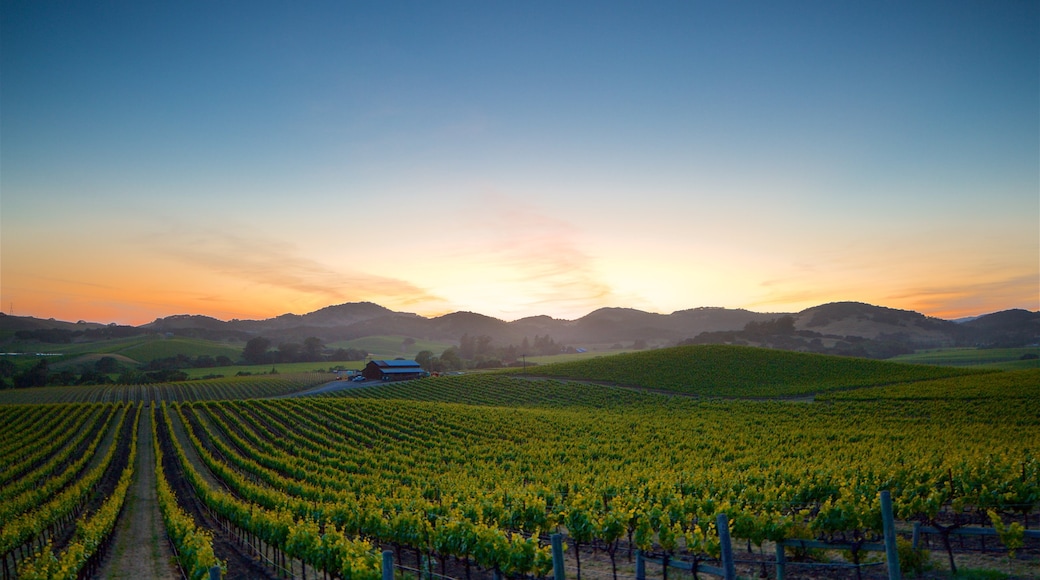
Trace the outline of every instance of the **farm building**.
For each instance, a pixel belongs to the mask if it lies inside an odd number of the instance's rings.
[[[429,375],[415,360],[373,360],[368,363],[361,373],[366,379],[390,381],[419,378]]]

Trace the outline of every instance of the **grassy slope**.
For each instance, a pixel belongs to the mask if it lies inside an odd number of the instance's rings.
[[[405,347],[401,347],[405,337],[399,336],[371,336],[345,341],[341,341],[327,344],[327,348],[352,348],[364,350],[370,354],[372,358],[381,359],[379,358],[414,357],[419,351],[428,350],[439,356],[444,350],[455,345],[449,342],[441,342],[416,339],[415,343]]]
[[[753,397],[795,396],[843,389],[940,378],[982,372],[958,368],[902,364],[882,361],[736,346],[704,345],[670,348],[527,368],[527,374],[566,379],[601,381],[702,396]]]
[[[614,387],[550,380],[535,380],[519,378],[497,373],[477,373],[472,374],[426,378],[421,380],[392,383],[376,383],[372,386],[337,391],[325,395],[332,397],[369,399],[389,399],[423,401],[485,406],[524,407],[564,407],[573,406],[597,408],[623,407],[640,403],[663,404],[678,398]]]
[[[247,373],[251,375],[260,375],[268,373],[273,368],[279,373],[298,373],[303,372],[326,371],[331,368],[339,366],[349,369],[360,369],[364,367],[366,361],[338,361],[334,362],[317,362],[283,363],[256,365],[238,365],[221,367],[181,369],[192,379],[214,375],[233,376],[240,372]],[[335,376],[330,374],[329,380],[334,380]]]
[[[1040,369],[1021,370],[971,375],[877,387],[859,389],[826,395],[821,398],[829,400],[857,400],[864,401],[886,399],[957,400],[986,399],[1025,399],[1040,400]]]
[[[324,373],[282,373],[275,375],[250,376],[139,385],[101,385],[61,386],[0,390],[0,404],[31,404],[88,402],[165,400],[170,401],[260,398],[285,395],[308,389],[331,380],[331,375]]]
[[[974,348],[958,348],[938,349],[922,351],[912,354],[902,355],[889,359],[895,362],[951,366],[972,366],[1004,370],[1040,368],[1040,359],[1022,359],[1022,355],[1033,354],[1040,354],[1040,348],[1035,347],[982,349]]]
[[[229,345],[225,343],[207,340],[177,337],[168,339],[151,337],[137,344],[120,350],[119,353],[139,361],[149,361],[156,358],[163,358],[180,355],[184,355],[194,358],[204,355],[214,357],[222,355],[235,360],[241,357],[242,347]]]
[[[6,350],[21,352],[44,352],[61,354],[66,359],[92,354],[118,354],[143,363],[156,358],[174,356],[180,354],[195,357],[202,355],[216,356],[223,355],[236,359],[240,357],[243,348],[221,342],[188,338],[165,338],[155,335],[66,344],[50,344],[35,342],[18,342],[5,346]]]

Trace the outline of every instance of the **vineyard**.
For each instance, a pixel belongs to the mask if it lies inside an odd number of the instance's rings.
[[[987,371],[895,363],[874,360],[735,346],[703,345],[662,349],[525,368],[523,372],[528,375],[565,379],[606,382],[699,396],[717,397],[770,398],[799,396],[830,391],[982,373]]]
[[[328,373],[314,372],[256,376],[247,376],[164,383],[129,385],[125,384],[105,385],[43,387],[37,388],[0,390],[0,404],[41,403],[126,402],[180,401],[260,398],[292,394],[329,381],[335,378]]]
[[[632,578],[644,562],[670,562],[690,568],[718,564],[726,532],[738,549],[737,572],[741,577],[776,577],[777,560],[787,559],[786,578],[885,577],[881,557],[867,551],[884,536],[879,492],[890,491],[904,572],[948,576],[952,569],[986,561],[998,577],[1038,577],[1040,557],[1040,375],[1035,371],[967,373],[963,370],[897,365],[887,380],[872,361],[839,360],[851,378],[813,390],[817,402],[676,397],[636,389],[498,374],[472,374],[348,389],[316,397],[257,398],[299,392],[315,384],[288,374],[204,389],[126,392],[114,402],[0,405],[0,547],[4,578],[92,578],[128,510],[128,487],[138,468],[152,470],[168,548],[188,578],[205,578],[215,570],[228,578],[270,577],[382,579],[382,551],[390,551],[399,576],[465,578],[542,578],[554,575],[550,534],[562,533],[567,576],[587,579]],[[741,392],[791,394],[838,372],[824,356],[814,378],[784,353],[771,366],[792,388],[777,380],[758,391],[722,381]],[[651,564],[645,574],[667,579],[669,565]],[[731,351],[747,369],[749,352]],[[41,403],[53,395],[49,389],[35,389]],[[134,462],[146,445],[148,461]]]

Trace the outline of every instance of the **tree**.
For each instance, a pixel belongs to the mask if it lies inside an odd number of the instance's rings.
[[[450,347],[444,351],[440,357],[440,359],[443,363],[446,370],[459,370],[463,368],[462,360],[457,349],[453,347]]]
[[[5,358],[0,359],[0,378],[8,378],[13,377],[16,373],[16,367],[13,362]]]
[[[271,344],[270,340],[263,337],[254,337],[247,342],[243,350],[242,357],[248,364],[262,364],[268,361],[268,356],[267,351]]]
[[[314,362],[322,360],[322,355],[325,349],[325,346],[322,340],[316,337],[309,337],[304,340],[303,347],[303,357],[310,362]]]
[[[95,372],[102,374],[108,374],[118,372],[119,368],[118,362],[114,357],[106,356],[97,360],[94,365]]]
[[[430,364],[434,356],[432,352],[428,350],[422,350],[416,354],[414,360],[425,370],[429,371],[433,371]]]
[[[44,386],[48,383],[49,367],[46,359],[41,358],[32,368],[18,375],[14,379],[15,388],[24,388]]]
[[[298,343],[283,343],[278,346],[279,355],[278,359],[284,362],[296,362],[300,357],[301,345]]]

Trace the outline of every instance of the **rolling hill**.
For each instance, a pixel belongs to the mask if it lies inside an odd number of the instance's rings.
[[[687,343],[745,345],[884,358],[920,349],[956,346],[1010,347],[1040,344],[1040,312],[1013,310],[984,315],[961,323],[924,316],[920,313],[854,302],[840,302],[816,306],[797,313],[757,313],[742,309],[696,308],[665,314],[651,313],[629,308],[602,308],[573,321],[544,316],[529,317],[509,322],[472,312],[457,312],[431,318],[391,310],[366,302],[334,305],[303,315],[287,314],[264,320],[221,320],[206,316],[180,315],[165,317],[136,328],[92,323],[71,323],[0,314],[0,340],[47,334],[46,342],[88,340],[91,336],[154,334],[242,342],[259,335],[275,342],[300,342],[311,336],[330,343],[376,336],[396,336],[443,342],[457,342],[463,336],[490,336],[495,345],[504,346],[549,335],[557,344],[578,347],[629,347],[641,342],[651,348]]]
[[[523,372],[531,376],[601,382],[700,396],[745,397],[777,397],[798,396],[838,390],[942,378],[987,372],[973,369],[917,365],[750,347],[722,345],[699,345],[668,348],[532,367]]]

